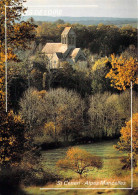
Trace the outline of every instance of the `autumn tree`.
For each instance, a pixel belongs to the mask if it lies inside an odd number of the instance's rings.
[[[21,17],[22,14],[25,13],[26,9],[22,4],[27,1],[23,0],[2,0],[0,3],[0,9],[1,21],[0,25],[1,33],[0,39],[1,41],[1,45],[3,45],[5,44],[4,40],[5,40],[5,4],[7,7],[6,21],[7,25],[7,37],[8,49],[9,47],[12,51],[15,48],[24,48],[28,46],[28,42],[33,40],[35,35],[35,30],[34,32],[35,25],[32,24],[28,22],[18,22],[18,23],[15,21],[20,21]]]
[[[26,128],[28,131],[32,131],[35,130],[36,127],[40,126],[44,118],[43,110],[43,104],[42,99],[37,90],[38,89],[32,88],[28,88],[25,92],[23,96],[20,100],[19,106],[20,104],[20,108],[19,112],[21,116],[25,123]]]
[[[0,112],[2,112],[4,107],[5,99],[5,92],[4,94],[5,88],[5,76],[4,63],[5,57],[4,59],[5,55],[4,56],[2,52],[0,52],[0,53]],[[1,46],[0,48],[1,50]]]
[[[80,96],[75,92],[70,90],[69,91],[65,89],[60,88],[55,90],[50,90],[45,96],[43,100],[44,102],[43,106],[46,113],[47,121],[47,123],[51,122],[54,124],[55,140],[57,139],[59,134],[59,129],[60,131],[60,135],[64,137],[64,141],[69,141],[69,138],[72,138],[80,133],[83,126],[83,117],[84,107],[84,103]]]
[[[20,111],[19,111],[22,118],[25,122],[27,129],[35,135],[39,134],[38,128],[44,128],[44,134],[50,135],[53,138],[56,143],[60,137],[64,138],[64,141],[69,141],[69,139],[73,139],[80,134],[84,124],[83,117],[83,113],[85,108],[84,106],[84,102],[79,95],[75,92],[70,90],[70,91],[61,88],[52,90],[42,93],[33,88],[29,88],[24,94],[23,98],[21,98],[20,103]]]
[[[24,137],[24,124],[20,117],[21,116],[16,115],[11,111],[7,113],[6,114],[5,107],[5,77],[4,66],[5,56],[3,52],[2,51],[2,46],[0,45],[1,52],[0,55],[0,77],[1,75],[0,82],[0,165],[1,167],[13,165],[11,164],[17,164],[20,162],[22,153],[23,153],[23,145],[25,140]],[[8,53],[7,58],[9,60],[14,60],[16,57],[10,53]]]
[[[80,178],[83,176],[81,175],[92,170],[95,168],[99,169],[102,168],[102,159],[100,157],[92,155],[92,154],[84,150],[79,148],[80,147],[72,147],[67,151],[66,156],[64,159],[58,161],[56,165],[61,168],[65,170],[70,170],[80,175]]]
[[[138,84],[137,73],[138,69],[137,67],[137,63],[136,59],[135,59],[131,57],[128,59],[124,58],[121,56],[118,58],[114,56],[116,55],[111,55],[111,64],[112,68],[111,68],[109,73],[107,73],[106,78],[112,79],[111,80],[111,86],[113,86],[119,90],[126,90],[126,88],[130,87],[131,82],[132,80],[133,87],[136,84]]]
[[[123,157],[122,161],[125,162],[124,168],[130,168],[131,166],[131,146],[132,148],[133,154],[133,164],[135,168],[136,164],[136,155],[138,152],[138,113],[134,113],[136,114],[133,114],[132,119],[132,130],[131,127],[131,121],[130,119],[127,123],[126,121],[126,126],[124,127],[122,127],[121,132],[120,130],[121,135],[120,139],[116,146],[115,147],[117,150],[122,151],[126,151],[128,153],[128,157],[124,159]],[[132,142],[132,146],[131,145],[131,139],[133,140]],[[131,136],[131,130],[132,132],[132,139]]]
[[[97,139],[104,137],[114,137],[119,135],[119,131],[120,127],[122,124],[122,118],[119,106],[120,106],[119,99],[119,95],[108,93],[107,92],[103,94],[96,94],[90,97],[90,107],[88,111],[89,118],[90,128],[89,132],[93,139],[94,138],[99,138]]]
[[[34,40],[35,34],[35,25],[28,22],[20,22],[21,15],[27,10],[23,7],[24,0],[2,0],[0,3],[0,31],[1,29],[0,36],[0,67],[1,73],[0,71],[1,76],[0,81],[0,167],[7,166],[6,173],[9,171],[8,167],[13,168],[13,165],[18,165],[22,158],[25,150],[25,137],[24,133],[25,131],[23,122],[19,115],[16,115],[11,111],[6,112],[5,107],[5,51],[5,5],[11,7],[7,7],[6,21],[7,27],[7,59],[8,63],[12,61],[12,62],[19,61],[19,57],[15,53],[17,49],[23,50],[30,47],[28,43]],[[9,106],[9,101],[8,104]]]
[[[30,43],[34,40],[35,36],[35,28],[36,26],[34,24],[27,22],[20,21],[21,17],[22,14],[25,13],[26,9],[23,4],[23,3],[27,1],[24,0],[4,0],[0,1],[0,22],[0,51],[4,57],[5,55],[5,30],[6,30],[7,40],[7,55],[9,56],[7,60],[7,61],[11,63],[11,60],[14,61],[14,65],[15,65],[15,61],[20,61],[19,56],[17,56],[17,49],[23,50],[27,48],[29,48],[29,43]],[[9,83],[9,78],[12,79],[10,76],[11,72],[9,69],[9,65],[8,68],[8,81]],[[6,24],[7,28],[5,29],[5,5],[7,6],[6,9]],[[11,76],[13,76],[17,73],[13,73],[15,74]],[[5,66],[5,64],[2,65]],[[16,51],[16,55],[15,53]]]
[[[105,77],[110,70],[111,66],[110,59],[109,59],[105,57],[106,58],[103,58],[96,60],[94,64],[91,69],[91,75],[92,79],[91,83],[92,91],[93,94],[98,93],[102,93],[106,91],[109,91],[114,92],[115,90],[114,88],[110,86],[111,82],[110,84],[110,79],[105,78]]]
[[[0,126],[1,124],[0,137],[0,166],[4,167],[11,166],[16,166],[19,164],[23,154],[24,148],[23,150],[25,140],[24,135],[24,124],[20,117],[21,116],[15,115],[11,110],[7,115],[5,112],[5,116],[1,121]]]
[[[105,57],[106,58],[97,59],[99,60],[95,61],[95,63],[92,68],[93,71],[98,70],[102,68],[106,67],[107,63],[109,63],[109,59]],[[108,66],[107,65],[107,67],[108,67]]]
[[[130,116],[131,108],[130,99],[130,95],[131,95],[129,90],[127,90],[119,94],[112,94],[108,92],[101,94],[100,93],[90,96],[89,101],[89,107],[88,111],[89,121],[89,131],[88,129],[89,135],[93,138],[112,137],[119,136],[120,134],[120,129],[125,125],[125,121],[129,120]],[[133,104],[132,109],[133,107],[133,113],[137,113],[138,111],[138,98],[136,92],[133,91],[133,99],[132,97]]]

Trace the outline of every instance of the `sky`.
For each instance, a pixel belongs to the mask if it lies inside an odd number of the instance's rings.
[[[62,16],[71,16],[78,17],[82,16],[91,17],[108,17],[129,18],[137,18],[138,7],[137,5],[138,1],[136,0],[27,0],[26,6],[27,5],[28,6],[28,10],[27,15],[37,15]]]

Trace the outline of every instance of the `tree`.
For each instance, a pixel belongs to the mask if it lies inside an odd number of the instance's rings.
[[[105,78],[105,77],[110,70],[111,65],[110,60],[111,59],[105,58],[100,58],[102,59],[98,59],[93,66],[91,70],[92,83],[91,81],[92,92],[93,94],[98,93],[102,93],[106,91],[109,91],[114,92],[115,90],[114,88],[110,86],[111,82],[110,84],[110,79]]]
[[[109,59],[105,57],[105,58],[98,59],[95,63],[92,68],[93,71],[98,70],[105,67],[109,67],[106,65],[109,63]]]
[[[39,53],[36,54],[35,57],[32,62],[33,66],[32,70],[31,71],[31,86],[35,87],[39,90],[45,89],[46,87],[46,82],[50,83],[50,78],[47,82],[47,78],[49,75],[49,78],[51,74],[49,66],[49,62],[48,57],[44,54],[39,52]]]
[[[131,121],[130,119],[127,123],[126,121],[126,125],[124,128],[123,126],[120,132],[121,134],[120,140],[116,146],[117,149],[121,151],[125,151],[130,152],[131,150]],[[138,126],[138,113],[134,113],[136,114],[133,114],[132,119],[132,125],[133,133],[132,131],[133,137],[133,145],[132,143],[133,152],[137,153],[138,152],[137,148],[138,144],[138,132],[137,134]]]
[[[5,54],[4,54],[2,45],[0,43],[0,77],[1,75],[0,82],[0,165],[3,166],[9,166],[13,164],[11,163],[19,163],[21,157],[22,151],[21,147],[22,148],[24,141],[24,133],[23,135],[24,130],[24,126],[23,122],[19,116],[13,115],[15,114],[11,111],[7,113],[6,114],[5,107],[5,81],[4,68]],[[8,53],[7,58],[9,60],[15,60],[16,56],[11,54],[13,53]],[[21,141],[22,139],[22,143]]]
[[[47,120],[47,123],[51,122],[54,124],[54,128],[55,136],[54,134],[55,140],[55,142],[58,138],[58,136],[59,134],[64,137],[64,141],[69,141],[69,137],[71,136],[72,138],[80,133],[83,126],[83,117],[84,107],[84,103],[80,96],[75,92],[70,90],[70,91],[60,88],[55,90],[50,90],[45,96],[43,99],[43,106],[45,111],[45,115]],[[45,125],[47,126],[49,124]]]
[[[53,78],[52,84],[53,88],[55,88],[60,87],[65,88],[69,90],[73,90],[80,94],[82,96],[80,97],[85,97],[87,95],[91,93],[91,77],[89,75],[89,69],[86,68],[84,71],[84,69],[82,70],[79,66],[79,64],[75,64],[74,66],[70,65],[68,62],[65,62],[61,63],[61,68],[55,72],[54,71],[52,76]]]
[[[121,56],[122,54],[123,58],[129,59],[131,57],[136,59],[137,57],[137,50],[135,46],[136,45],[131,45],[123,52],[122,52]]]
[[[55,24],[65,24],[64,20],[60,19],[59,18],[56,22],[55,20]]]
[[[64,138],[64,141],[69,141],[69,139],[72,139],[80,134],[83,127],[83,121],[84,103],[80,96],[75,92],[60,88],[59,89],[51,90],[50,91],[46,93],[45,91],[42,93],[33,88],[29,88],[24,94],[23,98],[20,101],[20,110],[19,112],[21,116],[25,123],[27,129],[31,132],[35,135],[41,133],[37,130],[39,129],[44,129],[44,134],[50,135],[54,139],[56,143],[60,137]]]
[[[19,112],[21,116],[25,123],[26,129],[31,132],[33,136],[33,131],[35,131],[35,128],[41,125],[42,125],[42,121],[44,120],[43,108],[43,104],[41,96],[40,96],[38,91],[34,88],[28,88],[25,92],[23,96],[20,100],[19,106],[20,104],[20,108]]]
[[[26,80],[20,75],[15,76],[17,75],[15,75],[10,81],[9,79],[8,86],[8,98],[9,106],[12,110],[13,109],[14,112],[17,112],[19,109],[19,100],[22,96],[24,92],[27,88],[27,80]]]
[[[104,134],[103,129],[104,122],[105,116],[105,103],[107,99],[111,94],[107,93],[103,93],[105,94],[96,94],[90,97],[89,102],[90,102],[90,106],[88,111],[89,119],[90,128],[90,132],[89,132],[92,138],[102,138]]]
[[[127,90],[119,95],[117,94],[106,93],[102,94],[95,94],[89,98],[90,106],[88,112],[90,128],[89,129],[89,134],[90,134],[92,138],[112,137],[120,136],[120,128],[123,126],[130,115],[130,102],[129,100],[130,94]],[[137,107],[137,98],[136,93],[133,93],[133,103],[134,103],[133,107]],[[134,108],[134,112],[137,112],[137,108]]]
[[[0,161],[1,166],[9,166],[13,164],[11,163],[19,163],[21,157],[22,151],[21,149],[24,142],[24,136],[23,134],[24,130],[24,126],[23,122],[19,116],[13,115],[15,114],[11,111],[7,113],[6,114],[5,107],[5,77],[4,73],[5,63],[5,56],[2,45],[0,43],[0,77],[1,75],[0,82],[0,158],[1,156]],[[10,51],[7,56],[7,59],[10,60],[16,60],[16,58],[14,54]],[[22,139],[22,143],[21,141]]]
[[[109,73],[107,73],[106,78],[112,79],[111,80],[111,86],[113,86],[119,90],[126,90],[129,86],[130,88],[131,80],[134,87],[135,84],[138,84],[137,72],[138,68],[137,67],[137,63],[136,59],[135,59],[131,57],[128,59],[124,58],[121,56],[118,58],[115,57],[115,55],[111,55],[111,64],[112,68],[111,68]]]
[[[124,128],[123,126],[120,132],[121,134],[120,140],[115,147],[117,150],[122,151],[126,151],[128,153],[128,157],[127,159],[123,159],[123,162],[125,162],[125,167],[130,168],[131,166],[130,161],[131,163],[131,154],[130,156],[131,152],[131,121],[130,119],[127,123],[126,121],[126,125]],[[138,129],[138,113],[134,113],[136,114],[133,114],[132,119],[132,134],[133,138],[132,136],[133,141],[132,144],[133,154],[134,168],[136,165],[136,156],[135,156],[138,152],[138,131],[137,133]]]
[[[2,0],[0,3],[0,71],[1,69],[0,76],[1,76],[0,81],[0,177],[4,177],[6,182],[4,187],[0,184],[0,192],[3,194],[5,190],[5,194],[11,193],[12,195],[12,190],[7,192],[8,184],[11,171],[14,170],[15,165],[21,170],[21,166],[18,166],[21,162],[23,158],[26,148],[32,148],[26,147],[26,141],[24,124],[22,120],[19,115],[15,115],[12,110],[10,112],[8,107],[8,112],[5,111],[5,80],[4,76],[5,76],[4,70],[5,66],[5,5],[11,7],[7,7],[6,21],[7,27],[7,57],[8,62],[14,61],[19,61],[19,58],[17,56],[17,49],[23,50],[29,47],[29,43],[34,40],[35,34],[35,25],[28,22],[19,22],[21,16],[26,10],[23,5],[26,0]],[[16,179],[14,177],[17,177],[20,182],[17,171],[16,173],[12,179],[12,184],[19,187],[14,183]],[[28,153],[31,157],[30,149]],[[10,189],[13,189],[13,186],[10,186]],[[27,146],[31,146],[28,143]],[[33,146],[33,141],[31,144]],[[9,101],[8,104],[9,106]]]
[[[4,94],[5,86],[5,79],[4,64],[4,59],[5,61],[4,57],[5,57],[2,52],[0,52],[0,113],[2,113],[4,107],[5,101],[5,92]],[[1,51],[1,47],[0,46],[0,51]]]
[[[57,166],[61,168],[66,170],[70,170],[80,175],[80,179],[82,177],[82,173],[83,174],[90,171],[92,167],[93,168],[97,168],[98,169],[102,168],[102,162],[101,158],[97,156],[93,156],[92,154],[84,150],[77,147],[73,147],[68,150],[65,158],[61,160],[58,161],[56,165]]]
[[[35,25],[28,22],[19,22],[23,13],[25,13],[26,9],[22,4],[27,1],[23,0],[3,0],[1,1],[0,2],[0,21],[1,19],[0,26],[0,49],[1,67],[2,65],[4,70],[5,66],[4,61],[5,63],[5,5],[11,7],[7,7],[6,21],[7,27],[7,58],[8,62],[14,61],[19,61],[19,59],[17,56],[17,52],[15,55],[15,50],[16,52],[17,48],[22,50],[30,47],[29,46],[28,42],[29,44],[33,39],[34,41],[35,33]],[[8,79],[9,79],[11,71],[10,73],[8,70]],[[14,75],[15,77],[15,72]]]
[[[5,4],[6,6],[10,6],[12,7],[7,7],[7,13],[6,17],[7,27],[7,39],[8,47],[13,51],[14,48],[25,48],[28,46],[28,42],[32,41],[33,40],[35,36],[35,32],[34,30],[36,26],[35,25],[28,22],[18,22],[18,23],[15,21],[20,21],[21,17],[22,14],[25,13],[26,9],[22,4],[27,1],[23,0],[3,0],[1,1],[0,2],[0,9],[1,21],[0,25],[1,33],[0,39],[1,41],[1,45],[3,45],[4,47],[5,41],[4,43],[5,35]]]
[[[24,135],[24,124],[20,117],[21,116],[14,115],[12,111],[10,111],[7,115],[5,112],[5,115],[3,119],[0,117],[2,119],[0,123],[1,128],[0,131],[0,166],[4,167],[11,166],[19,165],[21,159],[24,151],[24,144],[25,140]]]

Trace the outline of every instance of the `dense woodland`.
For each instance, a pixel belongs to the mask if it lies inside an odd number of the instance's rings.
[[[23,52],[25,57],[19,62],[9,64],[9,70],[10,74],[9,79],[9,107],[22,116],[25,121],[26,128],[31,128],[38,136],[36,139],[38,143],[40,133],[40,145],[47,142],[80,141],[85,142],[97,139],[118,137],[120,134],[120,129],[130,117],[130,82],[124,84],[126,90],[123,93],[124,87],[120,88],[111,82],[110,76],[107,77],[112,67],[112,62],[118,59],[127,66],[131,57],[136,60],[136,34],[137,30],[129,26],[122,28],[114,26],[100,24],[97,26],[87,26],[76,24],[72,25],[77,35],[78,39],[77,45],[82,48],[87,58],[88,63],[88,67],[81,67],[77,64],[71,65],[67,62],[62,63],[62,69],[56,70],[50,70],[47,57],[40,52],[44,44],[50,40],[56,42],[60,42],[60,35],[65,26],[71,26],[71,24],[58,24],[64,21],[58,21],[54,23],[44,22],[37,22],[36,35],[35,40],[32,44],[34,49],[23,51],[16,53],[20,56]],[[133,96],[134,114],[136,111],[136,104],[137,100],[136,89],[136,85],[134,85],[134,92]],[[36,25],[34,20],[30,17],[29,22]],[[66,116],[67,122],[64,117],[67,111],[69,112]],[[74,103],[73,99],[76,99],[76,103]],[[115,54],[111,56],[112,52]],[[72,115],[74,112],[75,116]]]
[[[37,25],[38,25],[37,30],[37,42],[36,46],[39,43],[44,44],[49,41],[60,42],[60,37],[61,33],[66,26],[72,26],[72,27],[76,33],[77,37],[77,46],[83,49],[88,48],[92,54],[96,53],[104,56],[112,54],[112,53],[119,54],[131,45],[135,45],[136,48],[137,44],[137,29],[132,27],[131,25],[127,25],[123,27],[120,28],[114,25],[106,25],[102,24],[94,25],[90,25],[86,26],[81,24],[73,24],[65,23],[64,21],[60,20],[57,21],[52,23],[50,22],[36,22],[31,18],[27,20],[30,21]]]
[[[1,109],[0,154],[1,174],[4,174],[2,167],[5,167],[14,170],[11,174],[11,178],[15,175],[21,179],[24,184],[31,182],[32,177],[37,184],[48,181],[48,176],[52,181],[58,178],[43,172],[42,168],[38,166],[38,163],[41,149],[47,149],[50,147],[56,147],[83,143],[87,143],[119,137],[121,128],[124,127],[126,122],[130,120],[130,82],[133,81],[133,113],[137,113],[138,104],[137,91],[137,29],[130,26],[119,28],[113,25],[105,25],[101,24],[88,26],[65,23],[60,20],[54,23],[46,22],[36,22],[31,18],[26,22],[16,23],[15,20],[19,19],[24,9],[17,8],[17,10],[11,10],[14,15],[8,16],[7,20],[10,31],[8,39],[9,46],[8,49],[8,113],[5,112],[5,97],[4,62],[5,58],[4,51],[4,16],[0,25],[2,30],[0,39],[1,59],[0,69],[1,69],[0,89],[1,99]],[[84,68],[75,63],[72,67],[68,62],[63,62],[61,70],[49,70],[49,62],[47,58],[41,51],[42,47],[49,41],[60,42],[60,35],[65,26],[72,26],[77,35],[77,47],[82,48],[87,58],[88,63],[88,67]],[[36,171],[41,175],[41,179],[35,175]],[[14,4],[22,3],[22,1],[18,0]],[[1,13],[3,11],[4,7],[1,7]],[[1,184],[4,181],[0,179]]]

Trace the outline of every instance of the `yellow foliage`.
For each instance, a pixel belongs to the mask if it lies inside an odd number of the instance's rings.
[[[97,60],[92,68],[93,71],[100,69],[104,67],[105,67],[106,64],[109,60],[106,58],[102,58]]]
[[[126,126],[122,128],[120,132],[121,134],[120,141],[119,141],[117,146],[115,147],[118,149],[124,151],[122,150],[129,151],[130,153],[131,147],[131,120],[127,122],[126,121]],[[134,114],[133,113],[132,122],[132,135],[133,145],[132,143],[133,147],[133,152],[136,152],[138,149],[138,113]]]
[[[47,122],[44,126],[44,131],[46,131],[48,133],[54,132],[55,130],[55,126],[53,122],[49,122],[48,124]]]
[[[59,125],[54,123],[55,122],[49,122],[45,124],[44,127],[44,133],[45,133],[53,137],[54,138],[55,137],[60,133],[61,129]]]
[[[81,178],[81,176],[82,174],[89,171],[89,167],[90,168],[94,167],[99,169],[102,168],[102,161],[100,157],[94,156],[90,153],[84,150],[79,148],[80,147],[71,147],[67,152],[67,154],[65,158],[61,160],[58,161],[56,165],[64,169],[69,169],[79,174]]]
[[[42,90],[38,92],[39,97],[42,98],[44,97],[47,92],[45,91],[47,90]]]
[[[6,164],[9,160],[9,162],[13,161],[12,162],[16,161],[21,154],[21,151],[19,152],[23,143],[23,122],[20,117],[20,116],[14,114],[13,111],[11,111],[7,113],[3,111],[2,113],[3,117],[1,121],[0,122],[0,127],[1,125],[0,132],[0,164],[5,164],[6,161]],[[20,141],[18,140],[21,139]]]
[[[131,85],[131,80],[133,85],[136,84],[138,84],[137,71],[138,71],[137,64],[138,66],[137,60],[131,57],[128,59],[126,59],[121,56],[118,58],[115,57],[115,55],[111,55],[111,62],[112,68],[111,68],[109,73],[106,76],[106,78],[110,78],[111,80],[111,86],[113,86],[119,90],[124,90]]]

